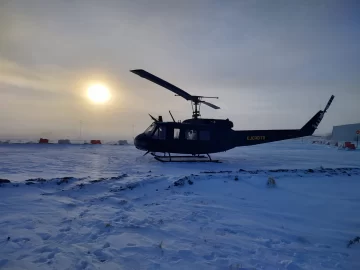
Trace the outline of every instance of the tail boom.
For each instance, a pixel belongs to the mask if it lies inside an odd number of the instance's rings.
[[[247,130],[245,131],[235,131],[235,139],[236,143],[235,143],[237,147],[242,146],[247,146],[266,143],[284,140],[302,137],[305,136],[300,130]]]
[[[333,94],[327,104],[324,110],[318,111],[301,129],[283,130],[254,130],[234,131],[234,143],[236,147],[241,146],[247,146],[266,143],[285,140],[290,139],[298,138],[307,136],[311,136],[315,131],[322,120],[327,110],[330,106],[334,98]]]

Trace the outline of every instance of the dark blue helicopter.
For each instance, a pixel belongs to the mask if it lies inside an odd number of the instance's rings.
[[[205,98],[219,98],[215,97],[193,96],[181,89],[142,69],[139,69],[130,71],[169,90],[191,102],[193,111],[192,118],[179,122],[175,121],[170,111],[169,112],[173,122],[163,122],[161,115],[158,119],[150,115],[154,122],[142,133],[135,137],[134,143],[137,149],[147,151],[144,155],[151,153],[158,160],[164,162],[197,162],[201,161],[212,162],[220,162],[212,159],[209,154],[226,151],[236,147],[260,144],[308,136],[312,135],[320,123],[324,115],[334,99],[333,94],[324,109],[318,112],[300,129],[278,130],[243,130],[239,131],[233,130],[233,123],[228,119],[208,119],[200,118],[200,105],[204,104],[214,109],[220,109],[219,107],[211,103],[204,101]],[[170,154],[186,154],[184,155],[172,155]],[[163,155],[158,155],[155,153],[163,153]]]

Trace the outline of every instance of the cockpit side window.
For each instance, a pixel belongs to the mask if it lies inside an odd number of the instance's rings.
[[[166,127],[164,126],[159,125],[156,129],[155,132],[152,137],[155,139],[165,140],[166,138]]]
[[[144,132],[145,135],[150,136],[151,136],[155,128],[156,127],[154,123],[150,125]]]

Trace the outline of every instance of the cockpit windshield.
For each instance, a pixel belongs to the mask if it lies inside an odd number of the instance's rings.
[[[145,135],[150,136],[151,136],[156,126],[153,122],[144,132]]]

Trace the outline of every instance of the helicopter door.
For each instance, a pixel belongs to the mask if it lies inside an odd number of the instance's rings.
[[[210,131],[206,130],[200,130],[199,133],[199,140],[204,141],[209,141],[210,139]]]

